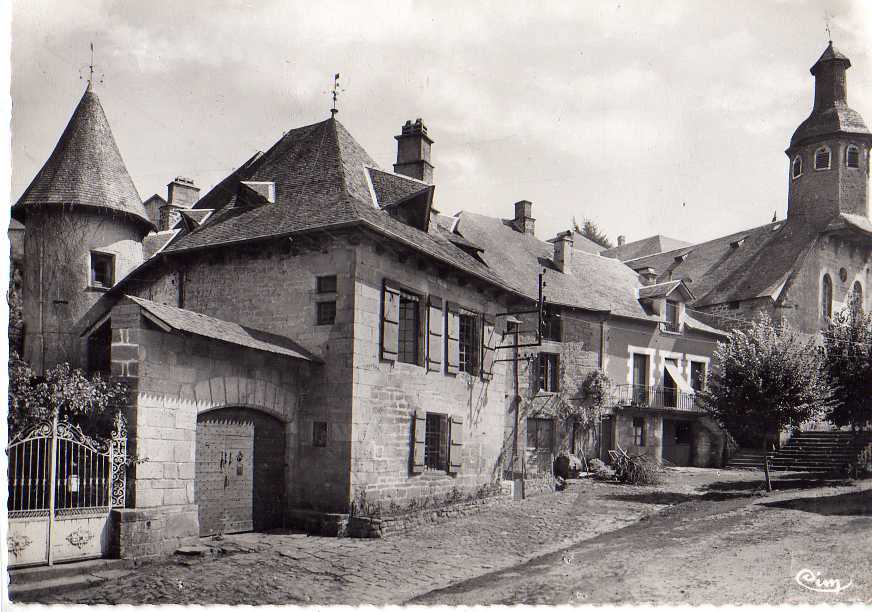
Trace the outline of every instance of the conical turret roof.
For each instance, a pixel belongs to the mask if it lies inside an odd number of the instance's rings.
[[[92,207],[124,213],[148,226],[152,227],[139,195],[127,170],[98,97],[89,84],[51,155],[11,211],[14,218],[24,221],[28,210],[38,206],[56,206],[67,205]]]

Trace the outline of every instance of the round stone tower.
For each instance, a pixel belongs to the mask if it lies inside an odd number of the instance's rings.
[[[111,286],[142,262],[142,239],[153,227],[121,157],[99,99],[89,84],[51,155],[13,208],[12,216],[25,224],[23,280],[24,358],[39,373],[61,362],[69,362],[75,366],[83,366],[84,350],[75,328],[77,322]]]
[[[810,72],[815,78],[814,104],[811,114],[796,130],[786,151],[789,161],[788,219],[800,219],[808,223],[823,224],[840,214],[859,215],[869,219],[869,206],[867,189],[869,173],[869,153],[872,137],[861,116],[847,105],[846,71],[851,65],[850,60],[834,48],[831,41]]]

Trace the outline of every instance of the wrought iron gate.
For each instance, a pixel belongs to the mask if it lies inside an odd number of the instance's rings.
[[[7,542],[10,566],[32,565],[99,557],[107,552],[109,540],[108,516],[112,507],[124,507],[127,434],[123,419],[117,414],[113,432],[108,441],[97,441],[85,435],[78,426],[56,419],[42,423],[13,438],[8,447],[8,531]]]

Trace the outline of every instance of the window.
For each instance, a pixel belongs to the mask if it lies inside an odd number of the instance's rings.
[[[399,307],[398,340],[398,361],[405,363],[418,364],[419,360],[420,317],[419,308],[420,298],[416,295],[401,291]]]
[[[831,155],[830,149],[827,147],[820,147],[815,151],[814,164],[815,170],[826,170],[830,169]]]
[[[802,160],[801,156],[797,155],[794,159],[792,163],[792,178],[796,179],[802,175]]]
[[[846,152],[846,167],[851,168],[859,168],[860,164],[860,150],[857,146],[853,145],[848,145]]]
[[[736,310],[740,308],[740,304],[738,301],[728,302],[728,308],[732,310]]]
[[[821,296],[821,312],[823,317],[827,319],[832,318],[833,293],[832,282],[829,274],[825,274],[822,281]]]
[[[479,333],[479,316],[468,313],[461,313],[459,316],[459,365],[460,371],[466,372],[472,375],[478,375],[480,346]]]
[[[554,420],[547,418],[543,418],[531,417],[527,419],[527,448],[532,449],[546,451],[551,451],[553,447],[554,435]]]
[[[321,294],[326,293],[337,293],[337,275],[329,275],[327,276],[317,276],[317,293]]]
[[[331,325],[335,323],[336,311],[336,301],[317,302],[317,325]]]
[[[326,422],[314,421],[313,424],[313,446],[318,447],[326,447],[328,438],[328,428]]]
[[[851,307],[856,313],[863,312],[863,290],[860,281],[855,281],[852,287],[850,302]]]
[[[561,319],[558,310],[548,304],[543,311],[543,327],[542,332],[544,340],[559,342],[562,341]]]
[[[558,355],[554,353],[539,353],[538,362],[539,360],[539,389],[548,392],[558,392],[559,370],[559,362]]]
[[[703,391],[705,387],[706,371],[706,364],[703,362],[690,361],[691,387],[697,392]]]
[[[667,300],[665,310],[665,321],[664,330],[668,332],[677,333],[680,331],[679,322],[679,312],[678,303],[671,300]]]
[[[176,271],[176,276],[177,306],[180,308],[184,308],[185,300],[185,290],[186,274],[185,270],[180,269]]]
[[[426,418],[424,455],[424,461],[427,468],[438,470],[448,470],[448,435],[449,431],[448,420],[448,416],[443,414],[427,413]]]
[[[634,444],[637,446],[645,446],[644,425],[644,418],[639,417],[633,418]]]
[[[648,383],[649,357],[645,354],[633,354],[633,405],[640,406],[648,406]]]
[[[90,265],[91,269],[91,287],[111,288],[114,283],[114,255],[96,252],[92,252]]]

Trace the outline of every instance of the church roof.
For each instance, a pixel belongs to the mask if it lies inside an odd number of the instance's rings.
[[[166,253],[179,252],[292,235],[299,232],[353,224],[364,225],[392,239],[499,286],[508,287],[507,283],[472,255],[462,250],[433,225],[427,232],[408,225],[388,214],[382,207],[405,199],[433,187],[413,179],[383,171],[337,119],[331,118],[322,122],[289,131],[265,153],[253,157],[199,200],[195,207],[216,210],[203,224],[165,248]],[[235,206],[240,181],[262,181],[275,183],[275,203],[258,206]]]
[[[658,275],[658,281],[684,280],[696,298],[693,305],[698,307],[765,297],[775,298],[800,261],[815,243],[819,228],[806,223],[802,218],[771,223],[695,245],[624,262],[635,270],[652,267]]]
[[[828,46],[810,70],[811,74],[815,75],[819,66],[825,62],[836,61],[842,62],[847,64],[846,68],[851,66],[849,58],[835,48],[830,40]]]
[[[689,246],[691,243],[661,235],[655,235],[650,237],[627,243],[604,250],[600,252],[601,255],[614,258],[625,261],[645,256]]]
[[[153,227],[124,163],[104,112],[96,93],[88,86],[51,155],[12,209],[12,215],[23,221],[29,209],[37,206],[68,205],[92,207],[126,214],[148,226]]]

